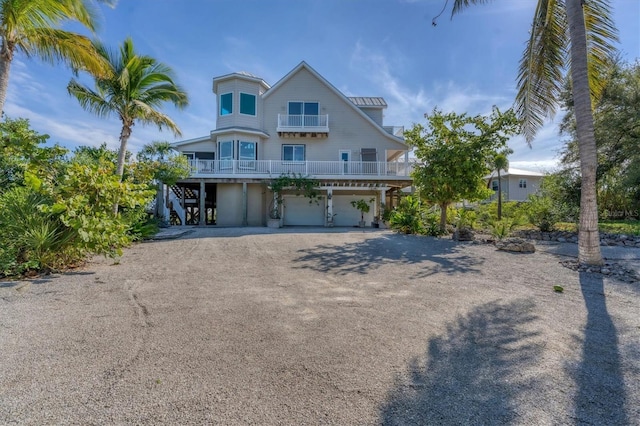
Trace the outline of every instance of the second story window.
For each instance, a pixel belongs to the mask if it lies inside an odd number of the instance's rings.
[[[256,115],[256,96],[251,94],[240,93],[240,113],[242,114],[254,116]]]
[[[282,145],[282,160],[289,162],[305,162],[305,145]]]
[[[525,179],[520,179],[519,182],[519,187],[522,188],[527,188],[527,180]]]
[[[220,95],[220,116],[232,114],[233,112],[233,93],[227,93]]]
[[[497,180],[493,180],[492,183],[492,190],[494,191],[498,191],[499,185]]]

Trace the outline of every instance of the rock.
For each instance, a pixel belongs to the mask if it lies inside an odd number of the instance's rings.
[[[501,241],[496,243],[497,249],[503,251],[515,252],[528,253],[535,253],[535,247],[532,243],[518,239],[511,239],[509,240]]]
[[[475,239],[475,235],[473,231],[469,228],[458,228],[460,229],[456,229],[452,236],[453,240],[460,241],[472,241]]]
[[[559,242],[565,242],[568,240],[564,237],[558,237],[557,240]]]

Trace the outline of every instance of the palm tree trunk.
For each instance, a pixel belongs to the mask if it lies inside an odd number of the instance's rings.
[[[124,170],[124,165],[126,154],[126,150],[128,139],[131,134],[131,128],[128,124],[123,124],[120,137],[120,147],[118,155],[118,159],[116,173],[120,180],[122,181]],[[119,206],[116,202],[113,207],[113,211],[114,215],[117,215]]]
[[[120,178],[121,181],[123,176],[124,170],[124,166],[126,154],[127,143],[129,138],[131,134],[131,126],[125,123],[122,128],[120,136],[120,147],[118,155],[118,159],[116,173]]]
[[[598,215],[596,187],[596,175],[597,163],[596,148],[587,65],[587,49],[585,23],[581,0],[566,0],[567,17],[569,25],[571,64],[571,74],[573,89],[574,106],[579,147],[581,178],[581,191],[579,229],[579,249],[578,262],[593,265],[603,265],[603,260],[601,254],[598,227]]]
[[[9,79],[10,69],[13,53],[6,44],[6,40],[2,40],[2,45],[0,49],[0,113],[4,112],[4,106],[6,99]]]
[[[501,178],[500,169],[498,169],[498,191],[497,210],[497,214],[498,220],[501,220],[502,216],[502,197]]]

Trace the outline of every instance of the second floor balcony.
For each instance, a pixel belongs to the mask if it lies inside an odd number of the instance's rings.
[[[328,116],[327,114],[321,115],[304,115],[278,114],[277,132],[314,133],[322,133],[324,134],[329,133]]]
[[[392,179],[411,180],[410,174],[413,168],[413,162],[341,161],[303,161],[297,162],[277,160],[190,160],[192,171],[192,177],[212,177],[227,178],[231,177],[260,178],[268,179],[285,174],[299,174],[316,178],[329,178],[342,179],[347,178],[370,179]]]

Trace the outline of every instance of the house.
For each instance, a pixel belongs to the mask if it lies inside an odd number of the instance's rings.
[[[501,184],[503,197],[503,201],[527,201],[529,195],[534,194],[540,189],[541,182],[544,174],[536,172],[518,169],[510,167],[506,170],[501,170]],[[486,176],[489,186],[495,193],[488,201],[493,201],[497,199],[498,183],[497,172],[493,172],[490,176]]]
[[[319,200],[315,203],[290,191],[283,191],[280,225],[332,226],[355,226],[360,220],[360,212],[351,205],[351,201],[374,199],[364,221],[369,224],[379,215],[382,204],[391,206],[400,189],[411,185],[411,165],[408,159],[409,148],[403,140],[403,127],[383,126],[383,113],[388,104],[381,97],[347,97],[305,62],[302,62],[272,86],[259,77],[245,72],[227,74],[213,78],[213,92],[217,100],[216,127],[209,135],[173,143],[173,147],[188,157],[193,170],[190,177],[166,189],[164,199],[165,214],[173,223],[232,226],[266,226],[274,198],[268,186],[269,180],[284,175],[305,176],[318,181]]]

